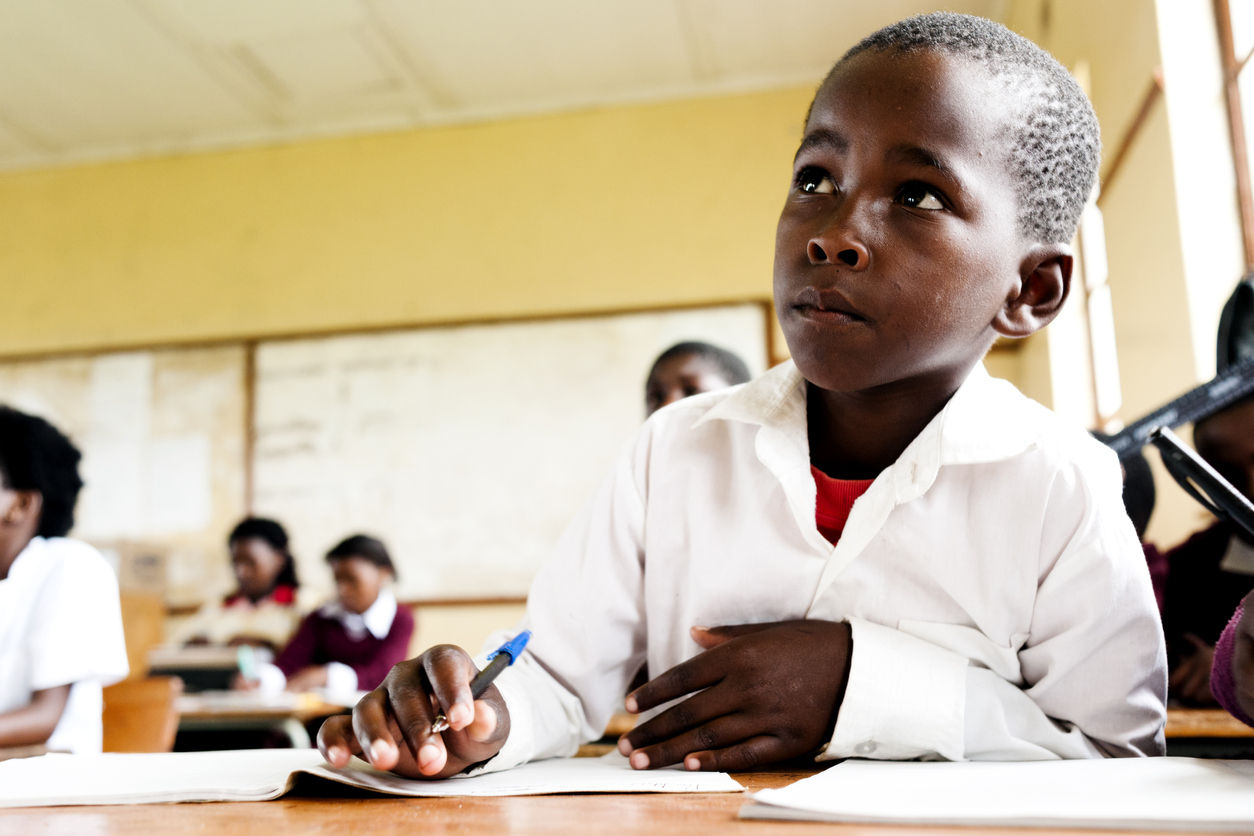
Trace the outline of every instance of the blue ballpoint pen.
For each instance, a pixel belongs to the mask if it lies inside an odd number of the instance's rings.
[[[531,632],[525,630],[488,656],[489,664],[475,676],[470,684],[472,698],[477,699],[503,670],[513,664],[522,653],[531,636]],[[432,734],[443,732],[450,727],[444,712],[435,718],[430,730]]]

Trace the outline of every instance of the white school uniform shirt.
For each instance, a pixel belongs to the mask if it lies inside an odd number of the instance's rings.
[[[69,684],[73,685],[61,718],[46,744],[50,750],[98,754],[102,747],[102,687],[124,679],[129,673],[121,616],[117,580],[111,567],[93,547],[72,539],[35,537],[14,561],[5,580],[0,581],[0,714],[29,705],[33,692]]]
[[[535,634],[525,655],[496,680],[510,711],[511,735],[486,770],[574,752],[581,741],[598,738],[642,662],[654,676],[702,652],[689,635],[690,627],[809,618],[851,623],[853,644],[848,683],[832,739],[819,758],[1022,760],[1163,754],[1167,665],[1163,636],[1144,556],[1122,504],[1120,468],[1113,452],[978,366],[942,410],[857,501],[836,547],[819,534],[808,446],[805,381],[790,361],[742,387],[691,397],[658,412],[648,421],[566,532],[532,585],[523,625]]]

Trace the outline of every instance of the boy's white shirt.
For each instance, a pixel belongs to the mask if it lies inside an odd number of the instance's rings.
[[[978,366],[944,408],[855,504],[837,547],[825,540],[815,525],[816,490],[810,469],[804,380],[790,361],[742,387],[689,398],[654,414],[625,451],[606,480],[568,528],[531,588],[523,626],[534,632],[527,654],[496,680],[510,711],[511,731],[500,753],[480,769],[504,769],[533,759],[572,754],[582,741],[599,737],[643,662],[654,676],[700,653],[688,628],[808,618],[851,622],[853,646],[850,674],[834,734],[820,758],[1017,760],[1163,754],[1167,665],[1162,632],[1143,553],[1123,506],[1120,468],[1113,452]]]
[[[34,537],[16,559],[4,581],[0,581],[0,714],[27,706],[34,692],[71,683],[69,699],[46,745],[52,750],[84,754],[102,751],[102,687],[124,679],[129,674],[116,575],[105,559],[91,546],[75,539]]]

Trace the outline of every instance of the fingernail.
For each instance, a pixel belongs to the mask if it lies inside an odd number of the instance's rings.
[[[700,769],[700,761],[694,757],[690,757],[685,760],[685,768],[691,771],[696,771]]]
[[[618,741],[617,748],[620,753],[625,756],[629,756],[633,750],[633,748],[629,741],[624,737]]]
[[[635,714],[638,713],[638,707],[637,702],[634,696],[627,696],[624,703],[625,710],[629,713]]]
[[[649,765],[649,758],[645,753],[638,751],[632,754],[629,761],[633,769],[646,769]]]
[[[439,749],[434,743],[426,743],[419,749],[418,756],[418,762],[420,767],[424,768],[435,761],[439,756]]]
[[[370,752],[370,756],[372,764],[388,753],[390,748],[384,740],[377,739],[371,743]]]
[[[327,750],[328,759],[333,762],[338,761],[347,754],[346,750],[342,747],[338,746],[332,746]]]
[[[470,708],[463,703],[457,703],[451,708],[446,716],[451,725],[459,725],[463,723],[468,723],[472,718],[472,712]]]

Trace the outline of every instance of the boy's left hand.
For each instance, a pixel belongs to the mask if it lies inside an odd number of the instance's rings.
[[[639,713],[691,693],[699,692],[634,729],[620,740],[619,749],[637,769],[662,767],[682,762],[690,770],[744,771],[815,751],[829,741],[844,692],[852,653],[851,629],[848,624],[811,620],[691,629],[692,637],[706,652],[663,673],[627,696],[627,711]]]

